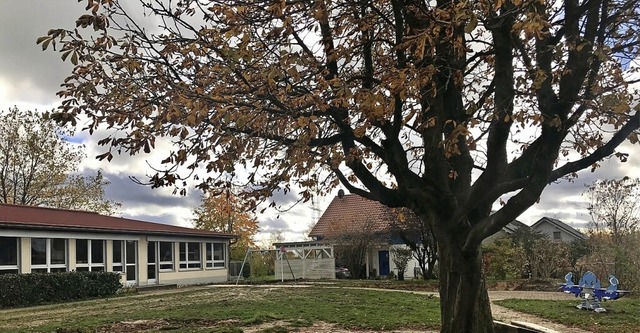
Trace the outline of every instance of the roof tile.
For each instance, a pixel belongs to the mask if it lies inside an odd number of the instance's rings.
[[[342,197],[335,197],[324,212],[309,234],[310,237],[315,237],[328,238],[337,236],[341,234],[350,233],[366,230],[375,233],[386,232],[390,228],[389,212],[386,206],[376,201],[372,201],[355,194],[349,194]]]

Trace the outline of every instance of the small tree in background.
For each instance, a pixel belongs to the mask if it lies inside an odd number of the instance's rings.
[[[588,208],[591,219],[591,228],[595,231],[605,231],[611,234],[614,242],[620,241],[622,237],[634,231],[638,230],[638,226],[640,222],[640,203],[638,203],[638,197],[640,194],[640,178],[633,178],[625,177],[619,180],[602,180],[596,181],[585,191],[589,204]]]
[[[531,228],[527,227],[522,227],[517,229],[509,236],[513,245],[522,249],[526,263],[525,264],[528,276],[532,274],[534,264],[536,261],[534,256],[534,252],[535,248],[537,242],[547,237],[546,235]]]
[[[397,268],[398,274],[398,280],[403,281],[406,270],[409,262],[412,256],[413,251],[410,248],[398,246],[393,246],[390,251],[392,255],[392,260]]]
[[[552,241],[545,236],[544,238],[537,240],[534,246],[532,268],[533,277],[542,278],[557,278],[563,276],[568,271],[570,266],[569,259],[569,246],[562,242],[556,242]]]
[[[576,276],[581,276],[588,270],[587,263],[584,259],[589,256],[592,251],[590,244],[588,240],[581,239],[577,239],[568,244],[569,264],[572,270]]]
[[[432,227],[425,221],[408,209],[389,209],[388,215],[391,222],[391,226],[392,234],[400,238],[406,246],[408,246],[417,262],[420,269],[422,277],[426,280],[435,278],[434,270],[438,257],[437,245]]]
[[[231,245],[231,260],[243,260],[245,254],[248,249],[256,247],[253,239],[259,229],[257,219],[249,213],[245,212],[243,206],[236,196],[229,193],[217,195],[210,194],[203,197],[201,205],[194,209],[195,218],[194,223],[195,228],[200,229],[222,232],[229,232],[239,236],[236,242]]]
[[[110,183],[98,170],[95,175],[84,176],[76,173],[79,165],[85,157],[81,145],[66,140],[74,134],[70,127],[60,127],[45,114],[29,111],[21,111],[16,108],[9,108],[8,112],[0,112],[0,203],[90,211],[106,215],[112,215],[116,213],[120,203],[109,200],[105,197],[105,189]]]
[[[590,233],[590,244],[593,249],[595,263],[599,265],[598,270],[605,274],[615,274],[620,281],[633,281],[640,273],[640,268],[637,264],[637,259],[639,255],[638,229],[640,222],[640,205],[637,200],[640,193],[640,179],[625,177],[618,180],[602,180],[596,181],[585,191],[589,204],[588,208],[591,218]]]
[[[366,277],[366,256],[369,248],[375,245],[388,242],[388,239],[384,239],[379,232],[374,231],[372,220],[366,220],[364,225],[358,228],[353,228],[352,223],[341,221],[334,221],[332,233],[325,238],[326,241],[334,245],[334,251],[337,264],[343,265],[349,269],[353,278],[357,279]]]

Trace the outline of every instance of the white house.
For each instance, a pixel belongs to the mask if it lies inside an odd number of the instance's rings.
[[[554,241],[571,242],[578,239],[582,240],[586,239],[586,236],[577,230],[570,226],[556,219],[551,218],[547,217],[543,217],[533,224],[531,228],[543,234],[547,235],[550,239]]]
[[[25,206],[0,204],[0,274],[15,273],[80,271],[111,271],[123,273],[123,279],[127,285],[177,284],[182,285],[190,284],[219,282],[228,280],[229,242],[237,236],[230,234],[100,215],[88,212]]]
[[[387,207],[376,201],[369,200],[358,195],[352,194],[345,195],[341,192],[329,205],[309,234],[313,240],[330,242],[340,239],[341,235],[347,235],[346,239],[342,239],[342,242],[357,241],[363,241],[362,236],[377,240],[370,243],[367,249],[365,264],[367,277],[374,273],[380,276],[386,276],[393,272],[397,275],[397,269],[394,265],[392,247],[404,246],[401,240],[393,235],[391,231],[392,217]],[[419,272],[413,268],[418,267],[418,261],[412,256],[404,275],[407,279],[416,277],[414,273]]]

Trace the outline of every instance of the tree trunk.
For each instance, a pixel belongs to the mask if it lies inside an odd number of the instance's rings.
[[[441,333],[456,333],[460,332],[477,333],[494,333],[493,322],[488,295],[482,270],[481,252],[479,248],[473,253],[462,253],[453,235],[445,239],[439,239],[439,278],[440,284],[439,288],[441,309],[441,318],[442,324]]]

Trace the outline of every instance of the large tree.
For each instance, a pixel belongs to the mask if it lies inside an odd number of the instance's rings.
[[[256,235],[259,229],[257,220],[251,213],[246,211],[238,198],[229,192],[225,192],[218,195],[211,193],[204,196],[200,205],[194,209],[195,218],[194,225],[197,229],[211,230],[221,232],[229,232],[240,236],[231,247],[231,260],[243,260],[247,250],[255,248],[254,236]]]
[[[114,214],[119,204],[106,198],[105,189],[109,184],[100,171],[93,175],[86,176],[76,173],[79,164],[85,156],[80,145],[69,142],[67,138],[72,134],[68,128],[61,128],[44,114],[30,111],[21,111],[16,108],[11,108],[6,112],[0,112],[0,203],[26,205],[92,211],[109,215]]]
[[[45,48],[54,45],[76,66],[58,94],[63,98],[58,120],[75,121],[79,113],[90,117],[89,131],[105,126],[120,130],[100,141],[105,146],[104,159],[119,151],[134,154],[152,149],[157,138],[173,139],[175,146],[164,161],[167,168],[150,177],[152,186],[182,185],[181,178],[200,171],[201,188],[223,187],[227,173],[237,168],[247,171],[247,195],[268,198],[275,189],[300,187],[305,200],[340,184],[352,192],[392,207],[406,207],[431,224],[438,244],[442,332],[493,332],[489,302],[481,270],[480,243],[536,203],[546,185],[576,173],[616,153],[616,148],[627,139],[637,144],[640,113],[631,107],[639,49],[638,0],[573,0],[427,1],[281,0],[229,1],[220,0],[140,1],[141,9],[135,9],[131,1],[88,0],[87,12],[76,21],[76,29],[53,29],[37,41]],[[500,199],[505,203],[492,213],[493,204]]]

